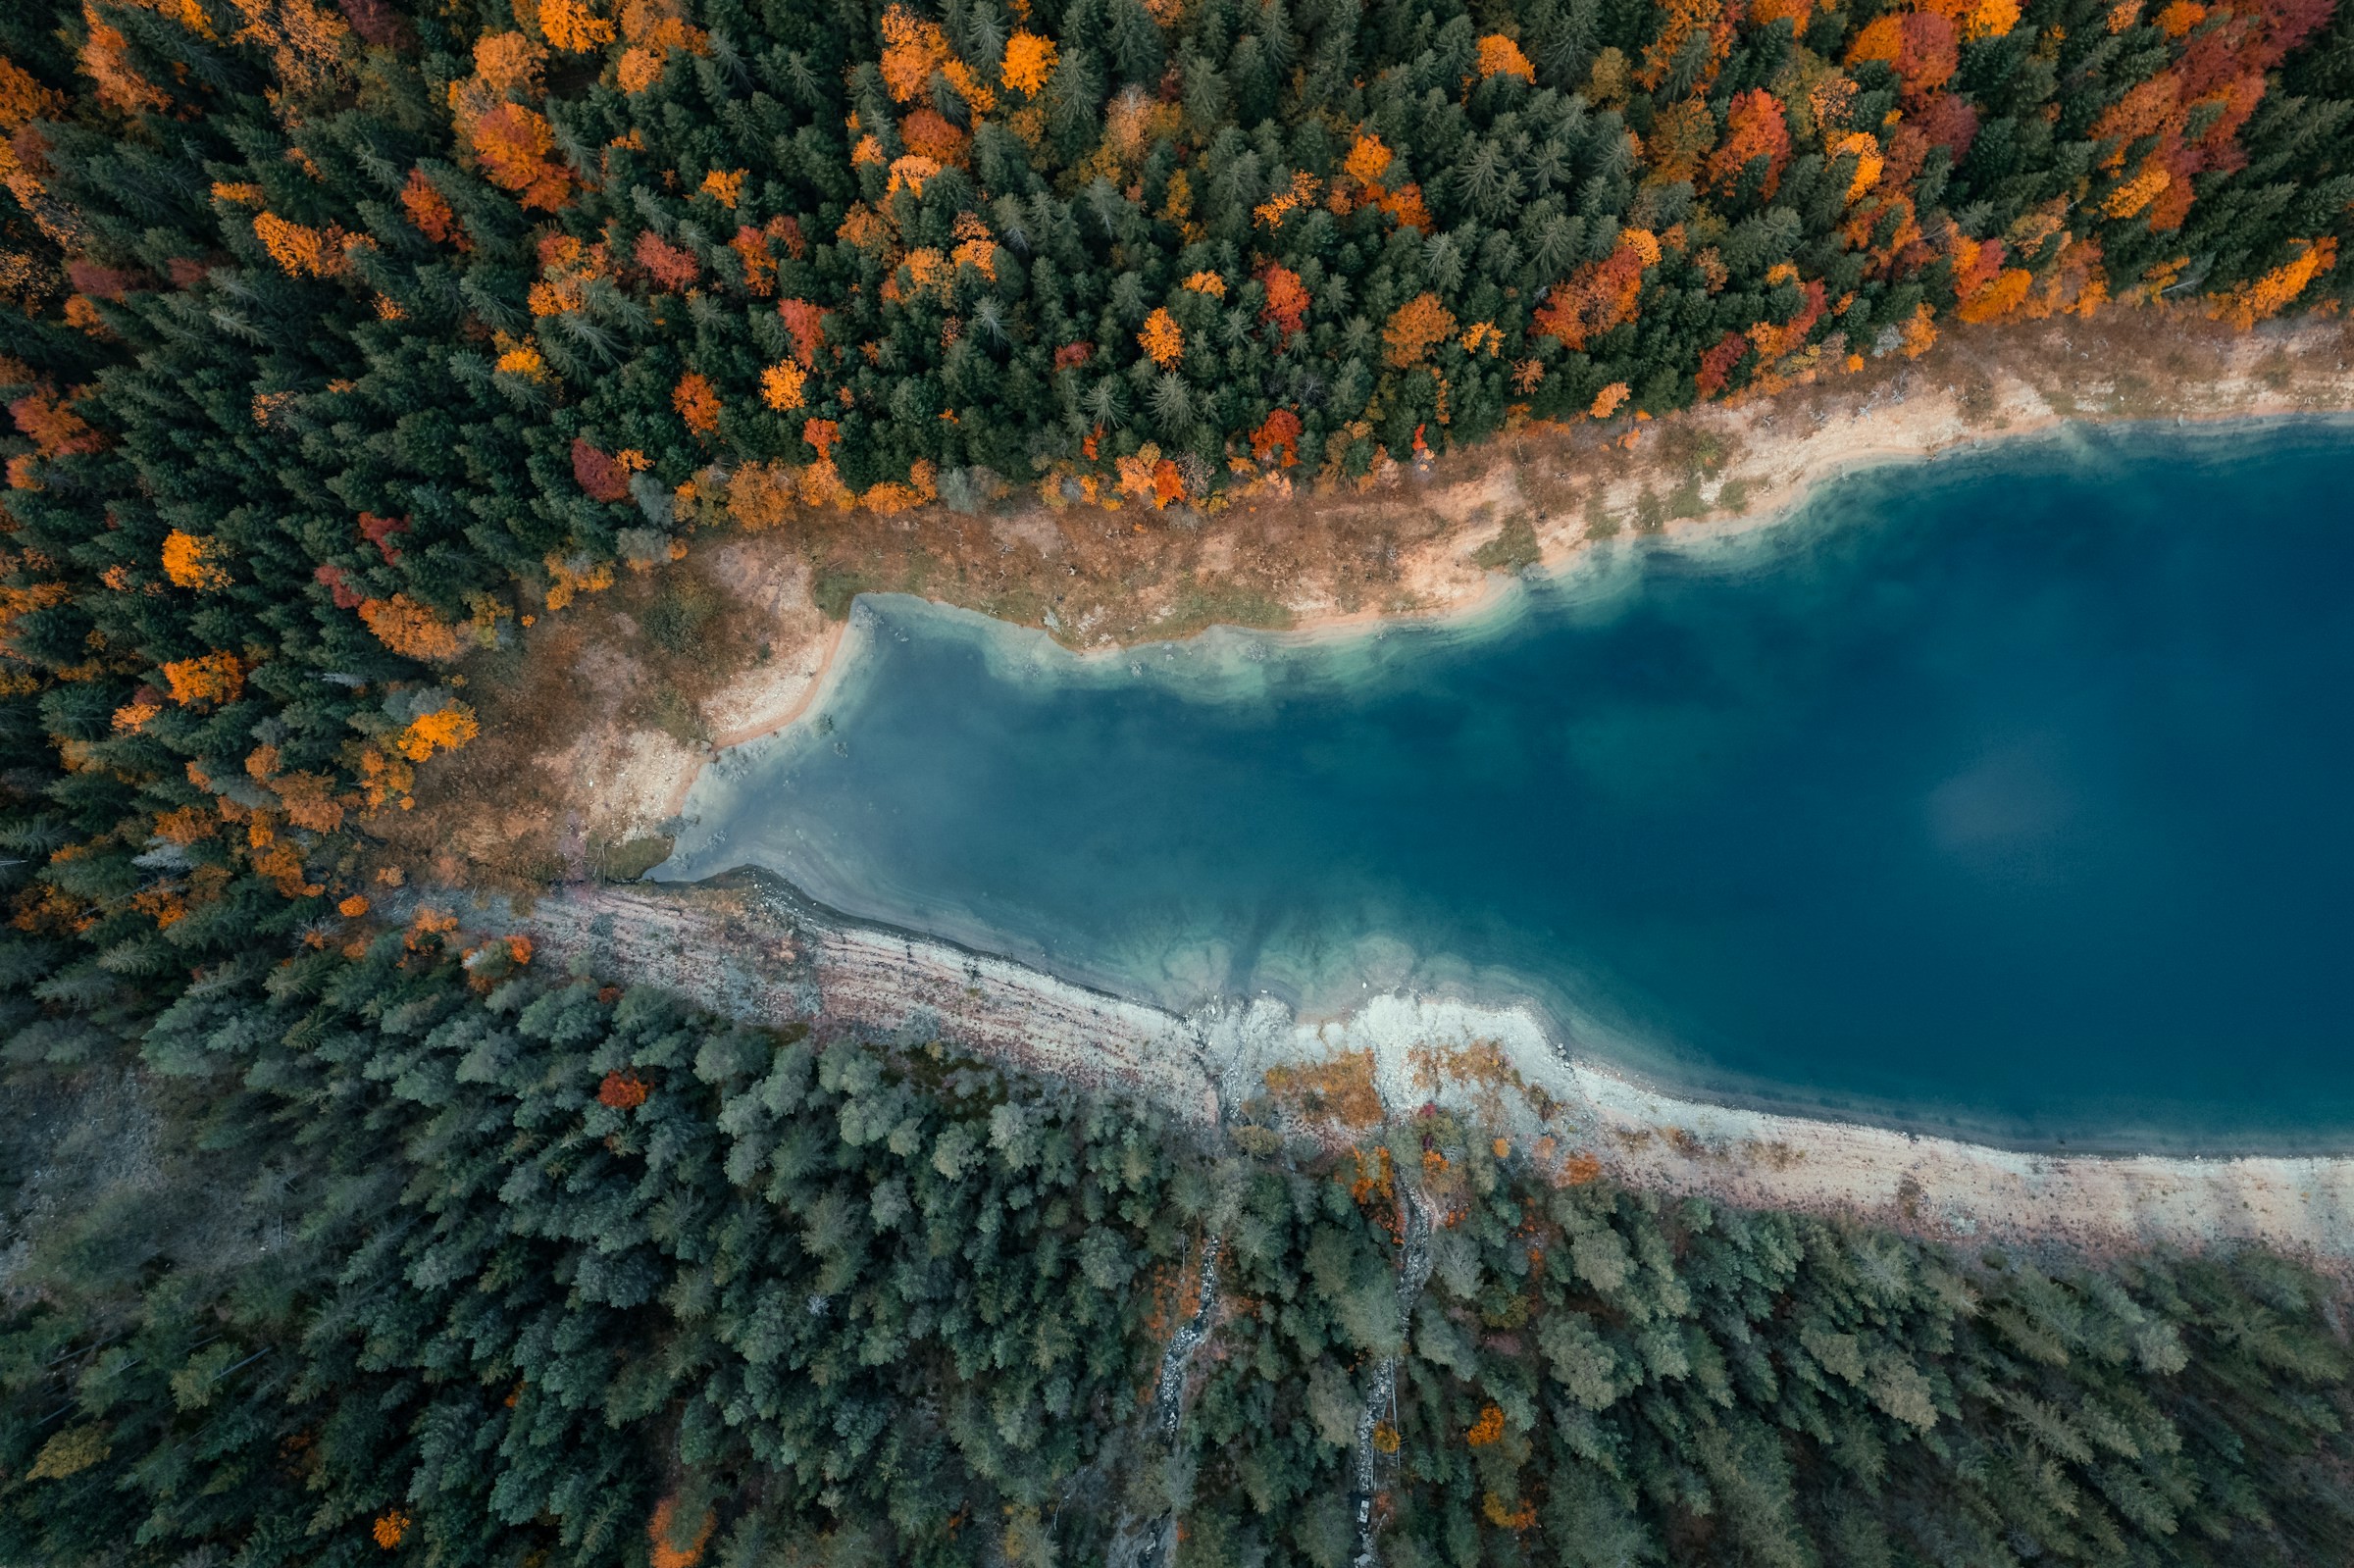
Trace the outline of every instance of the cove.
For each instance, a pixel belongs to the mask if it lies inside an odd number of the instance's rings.
[[[2038,1147],[2311,1150],[2354,1147],[2354,821],[2346,790],[2354,737],[2354,439],[2338,425],[2230,432],[2080,430],[1835,481],[1786,518],[1691,542],[1618,536],[1475,619],[1317,637],[1232,632],[1081,658],[1037,633],[899,597],[859,600],[836,678],[810,717],[718,759],[696,783],[665,881],[760,866],[839,911],[928,933],[1172,1009],[1269,991],[1315,1015],[1399,987],[1535,1007],[1563,1046],[1680,1091]]]

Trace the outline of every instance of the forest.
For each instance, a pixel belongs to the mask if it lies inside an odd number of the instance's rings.
[[[1152,528],[1260,492],[1342,486],[1509,430],[1630,422],[1922,355],[1944,330],[2118,311],[2262,323],[2343,305],[2354,182],[2354,19],[2325,0],[21,0],[0,31],[0,1069],[17,1114],[0,1165],[0,1561],[52,1564],[1073,1562],[2312,1563],[2349,1560],[2348,1366],[2337,1285],[2264,1254],[2073,1261],[1941,1247],[1860,1225],[1649,1197],[1492,1140],[1447,1114],[1312,1138],[1272,1101],[1221,1135],[928,1046],[741,1027],[607,976],[559,974],[520,936],[462,932],[376,850],[434,759],[480,736],[468,664],[707,537],[926,507],[1100,506]]]
[[[363,947],[220,962],[148,1026],[136,1050],[75,1073],[12,1071],[17,1112],[0,1375],[0,1560],[25,1563],[898,1564],[1105,1562],[1448,1564],[2321,1564],[2354,1553],[2353,1397],[2339,1286],[2262,1253],[2065,1264],[1935,1247],[1862,1226],[1617,1191],[1574,1159],[1557,1168],[1439,1110],[1331,1148],[1262,1098],[1217,1140],[1143,1107],[1020,1078],[935,1044],[898,1046],[722,1024],[651,991],[546,974],[513,948],[412,928]]]

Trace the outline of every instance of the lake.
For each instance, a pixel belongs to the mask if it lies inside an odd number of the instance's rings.
[[[1838,481],[1786,520],[1691,542],[1620,535],[1474,619],[1320,637],[1233,632],[1080,658],[1033,632],[899,597],[859,600],[842,668],[812,717],[705,770],[663,881],[757,864],[841,911],[926,932],[1169,1008],[1269,991],[1315,1015],[1396,988],[1534,1006],[1563,1044],[1679,1091],[2038,1145],[2220,1149],[2354,1147],[2354,443],[2338,426],[2252,432],[2081,431]]]

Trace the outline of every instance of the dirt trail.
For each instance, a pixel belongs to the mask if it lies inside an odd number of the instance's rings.
[[[1213,1233],[1204,1239],[1197,1282],[1198,1303],[1195,1314],[1178,1327],[1163,1349],[1151,1409],[1145,1453],[1166,1461],[1177,1456],[1191,1361],[1214,1329],[1217,1305],[1218,1266],[1224,1239]],[[1175,1562],[1179,1536],[1177,1516],[1172,1509],[1146,1521],[1125,1513],[1116,1528],[1109,1556],[1111,1568],[1167,1568]]]
[[[1377,1362],[1355,1435],[1350,1507],[1356,1538],[1351,1568],[1379,1568],[1376,1542],[1378,1523],[1374,1511],[1379,1451],[1375,1436],[1387,1417],[1394,1414],[1398,1355],[1388,1355]],[[1429,1243],[1434,1219],[1428,1198],[1411,1182],[1400,1181],[1397,1189],[1407,1207],[1397,1292],[1402,1335],[1410,1331],[1411,1317],[1434,1265]]]

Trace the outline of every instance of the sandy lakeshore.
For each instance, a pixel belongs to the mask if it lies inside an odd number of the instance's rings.
[[[1224,624],[1292,634],[1346,636],[1396,620],[1471,615],[1509,591],[1519,572],[1568,570],[1597,541],[1641,534],[1697,544],[1770,526],[1834,478],[2080,424],[2247,421],[2354,412],[2348,328],[2334,319],[2273,324],[2239,334],[2190,315],[2126,312],[2095,322],[2061,320],[1952,333],[1919,362],[1898,357],[1752,401],[1707,404],[1650,420],[1515,428],[1424,466],[1388,462],[1356,481],[1265,472],[1203,511],[1075,503],[1053,484],[974,515],[935,508],[885,519],[821,510],[760,533],[725,530],[659,573],[633,571],[523,632],[507,669],[469,691],[483,719],[483,737],[419,780],[419,811],[385,829],[398,856],[440,881],[513,889],[648,864],[698,772],[718,751],[771,734],[821,700],[855,592],[903,591],[1044,631],[1074,652],[1103,656]]]
[[[1527,524],[1535,548],[1520,569],[1562,572],[1597,542],[1638,528],[1687,546],[1770,527],[1792,515],[1819,485],[1869,469],[1923,462],[1999,441],[2048,435],[2066,426],[2148,422],[2213,427],[2354,413],[2354,383],[2340,325],[2328,321],[2227,340],[2202,374],[2179,379],[2160,405],[2121,395],[2118,378],[2094,375],[2061,395],[2043,379],[1990,372],[1963,386],[1905,371],[1862,393],[1687,409],[1654,430],[1637,425],[1607,466],[1585,451],[1500,438],[1501,452],[1419,475],[1399,464],[1329,505],[1337,511],[1383,505],[1424,513],[1430,536],[1396,560],[1397,590],[1376,602],[1343,597],[1331,582],[1304,570],[1283,600],[1285,633],[1343,636],[1406,619],[1452,619],[1476,614],[1510,589],[1514,574],[1482,563],[1509,526]],[[807,615],[805,573],[748,540],[730,543],[730,571],[751,583],[780,633],[776,656],[704,704],[715,750],[761,738],[796,721],[819,699],[848,623]],[[706,753],[621,778],[591,799],[591,811],[626,821],[636,831],[676,815]],[[1055,555],[1061,531],[1084,526],[1035,505],[996,524],[1006,544]],[[1057,638],[1083,654],[1116,656],[1133,641],[1081,617],[1048,623]],[[1682,516],[1660,493],[1675,473],[1673,460],[1649,461],[1644,443],[1730,455],[1682,474]],[[1213,561],[1231,556],[1224,533],[1249,526],[1247,506],[1205,524],[1198,554]],[[1553,490],[1561,481],[1585,482],[1581,505],[1569,509]],[[2057,331],[2049,347],[2094,359]],[[2277,374],[2283,355],[2298,368],[2293,382]]]

